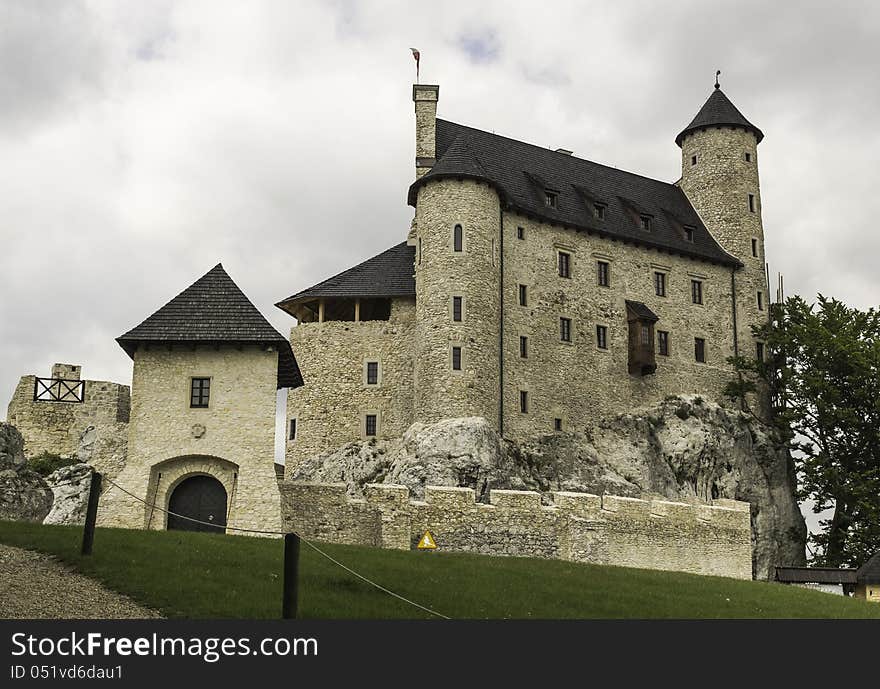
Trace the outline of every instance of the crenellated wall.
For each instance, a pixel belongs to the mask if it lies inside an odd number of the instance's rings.
[[[473,489],[427,486],[424,502],[411,501],[406,486],[375,484],[366,485],[364,500],[350,499],[344,485],[285,482],[281,484],[283,527],[307,538],[329,542],[366,545],[407,550],[414,548],[425,531],[430,530],[440,550],[499,555],[550,558],[587,563],[675,571],[749,579],[752,574],[750,517],[748,503],[722,499],[703,505],[554,491],[552,506],[541,505],[541,495],[535,492],[491,490],[489,504],[477,503]]]

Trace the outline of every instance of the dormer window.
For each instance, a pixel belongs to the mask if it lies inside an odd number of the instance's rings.
[[[642,230],[648,231],[652,231],[653,227],[653,217],[644,213],[639,216],[639,223]]]
[[[545,206],[556,209],[558,206],[558,192],[547,189],[544,190]]]
[[[696,227],[684,225],[683,229],[685,240],[692,243],[694,242],[695,228]]]
[[[606,215],[606,208],[607,208],[605,204],[596,203],[593,207],[595,216],[598,220],[604,220]]]

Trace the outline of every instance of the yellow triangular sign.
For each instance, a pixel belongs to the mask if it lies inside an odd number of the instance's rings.
[[[432,535],[429,530],[426,530],[424,534],[421,538],[417,545],[417,549],[436,549],[437,545]]]

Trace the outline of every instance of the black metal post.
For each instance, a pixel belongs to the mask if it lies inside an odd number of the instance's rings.
[[[99,498],[101,490],[102,480],[101,474],[94,470],[91,475],[90,489],[83,535],[81,551],[81,555],[91,555],[92,551]]]
[[[294,533],[287,533],[284,538],[284,563],[283,586],[282,619],[296,619],[298,608],[298,578],[300,543],[300,536]]]

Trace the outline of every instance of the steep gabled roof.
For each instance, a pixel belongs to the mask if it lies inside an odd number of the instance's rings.
[[[876,584],[880,583],[880,551],[878,551],[861,566],[857,571],[857,581],[861,584]]]
[[[329,297],[339,298],[415,296],[415,284],[414,271],[415,249],[404,241],[375,256],[320,283],[299,292],[277,303],[277,307],[290,313],[289,308],[298,303],[316,298]]]
[[[689,133],[704,128],[715,126],[728,126],[739,127],[753,132],[759,144],[764,136],[761,130],[748,121],[723,92],[717,86],[692,121],[675,139],[676,144],[680,146],[684,137]]]
[[[274,345],[279,350],[278,387],[299,387],[304,383],[288,340],[275,330],[219,264],[159,309],[139,325],[117,338],[117,343],[133,358],[136,346],[143,343],[262,343]]]
[[[410,205],[416,206],[418,188],[439,178],[476,179],[491,184],[499,193],[504,207],[545,222],[554,223],[605,237],[729,266],[740,266],[740,262],[721,248],[705,227],[683,192],[677,186],[599,164],[594,162],[444,120],[436,119],[436,162],[433,168],[410,187],[408,198]],[[638,212],[652,215],[652,231],[646,231],[639,227]],[[544,188],[558,192],[556,208],[544,204]],[[597,219],[593,206],[597,203],[605,206],[605,219]],[[694,227],[694,242],[687,241],[684,226]]]

